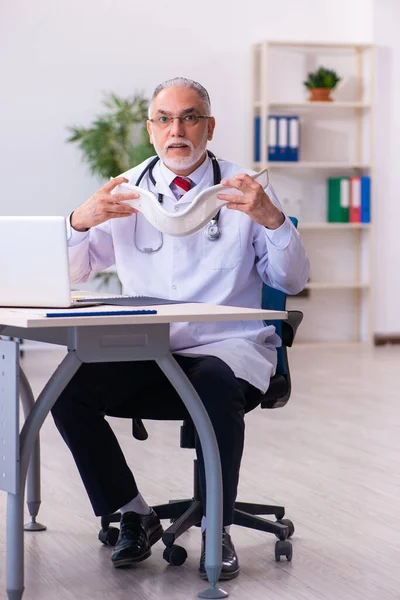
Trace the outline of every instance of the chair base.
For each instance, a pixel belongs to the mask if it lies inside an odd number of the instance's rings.
[[[166,547],[163,555],[165,560],[174,565],[180,565],[185,562],[187,555],[185,549],[175,544],[179,537],[193,526],[200,526],[203,513],[202,505],[199,495],[197,464],[195,459],[194,464],[194,497],[190,499],[172,500],[168,503],[152,507],[160,519],[169,519],[172,523],[169,528],[164,531],[162,539]],[[290,520],[284,519],[285,513],[285,507],[241,502],[235,502],[234,524],[273,534],[278,538],[275,547],[275,557],[278,562],[281,556],[285,556],[289,561],[292,557],[292,548],[289,539],[294,534],[294,525]],[[119,512],[101,517],[101,524],[102,528],[99,534],[99,539],[105,544],[112,546],[116,544],[118,537],[118,528],[110,527],[110,523],[119,523],[121,516]],[[271,521],[258,515],[274,515],[277,521]]]
[[[294,526],[292,522],[284,518],[285,511],[283,507],[276,506],[242,503],[239,502],[235,504],[234,517],[234,524],[246,527],[252,529],[274,534],[280,540],[284,541],[291,537],[294,532]],[[260,514],[267,515],[275,515],[277,520],[274,522],[261,517]],[[243,509],[245,505],[246,510]]]

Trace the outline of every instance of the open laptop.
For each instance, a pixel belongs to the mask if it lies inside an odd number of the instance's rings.
[[[95,302],[77,302],[72,300],[69,271],[66,222],[64,217],[56,216],[0,216],[0,306],[7,307],[57,307],[61,308],[76,306],[91,305]]]
[[[92,294],[83,296],[71,291],[68,255],[66,222],[64,217],[56,216],[0,216],[0,307],[36,307],[67,308],[91,306],[98,304],[106,304],[124,306],[148,306],[166,304],[179,304],[184,301],[144,296],[103,296]]]

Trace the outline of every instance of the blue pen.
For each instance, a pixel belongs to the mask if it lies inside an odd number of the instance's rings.
[[[135,310],[113,311],[89,312],[79,312],[75,311],[60,313],[46,313],[46,317],[65,317],[88,316],[107,316],[114,315],[118,316],[129,315],[153,314],[157,314],[157,310],[144,310]]]

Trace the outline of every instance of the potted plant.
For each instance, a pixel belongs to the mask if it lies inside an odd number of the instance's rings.
[[[105,181],[120,174],[137,165],[150,156],[154,155],[154,148],[150,143],[145,121],[148,117],[148,100],[140,94],[135,95],[131,98],[121,98],[113,93],[107,93],[103,101],[106,110],[95,118],[91,125],[87,127],[72,126],[68,128],[71,134],[66,142],[77,143],[83,154],[84,161],[89,165],[91,173],[98,176]],[[94,278],[100,280],[100,287],[107,287],[115,279],[120,286],[116,272],[106,271],[97,274]]]
[[[146,123],[148,107],[148,100],[139,94],[127,99],[119,98],[116,94],[110,93],[105,96],[103,103],[107,110],[96,117],[92,124],[88,128],[73,126],[68,128],[72,135],[66,141],[72,143],[77,143],[83,154],[84,161],[89,165],[92,174],[97,175],[106,180],[119,174],[139,164],[154,153],[153,147],[150,143],[146,127]]]
[[[334,70],[326,69],[321,66],[318,70],[312,73],[308,73],[308,77],[304,84],[309,90],[310,94],[309,101],[332,101],[330,94],[331,92],[341,80]]]

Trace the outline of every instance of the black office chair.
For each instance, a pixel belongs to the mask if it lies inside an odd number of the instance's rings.
[[[160,519],[171,519],[172,525],[164,531],[162,539],[166,547],[163,554],[164,559],[172,565],[182,565],[188,556],[184,547],[174,544],[177,538],[194,525],[200,525],[203,512],[199,491],[199,483],[197,461],[194,459],[194,490],[192,499],[172,500],[167,504],[152,506]],[[248,402],[249,410],[260,404],[262,408],[270,409],[283,407],[289,400],[291,392],[291,383],[287,353],[287,348],[292,346],[297,329],[303,318],[301,311],[289,311],[288,321],[274,321],[267,324],[273,324],[282,340],[282,347],[278,349],[278,361],[276,374],[271,379],[267,392],[263,394],[254,388],[254,398],[250,397]],[[234,523],[242,526],[275,534],[278,539],[275,545],[275,558],[278,562],[283,555],[290,561],[292,557],[292,545],[289,539],[294,534],[294,524],[285,517],[285,507],[241,502],[235,502]],[[112,546],[117,542],[119,531],[116,527],[109,526],[120,521],[120,513],[101,517],[101,528],[98,539],[105,544]],[[277,310],[285,310],[287,296],[283,293],[263,285],[262,307]],[[195,431],[193,422],[189,419],[182,422],[180,444],[182,448],[195,448]],[[132,429],[134,437],[139,440],[147,440],[148,434],[140,418],[134,418]],[[276,521],[270,521],[258,515],[275,515]]]

